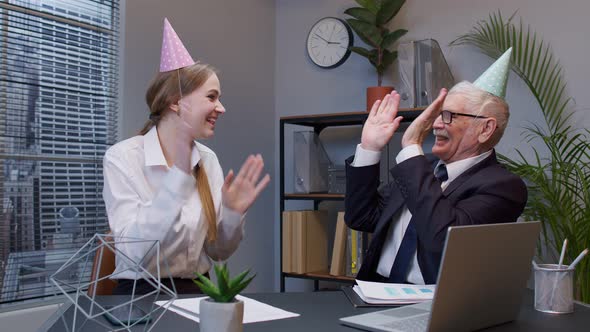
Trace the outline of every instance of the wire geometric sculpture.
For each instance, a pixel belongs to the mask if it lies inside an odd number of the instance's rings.
[[[52,282],[69,300],[75,307],[71,325],[71,331],[81,330],[90,319],[111,331],[131,330],[134,325],[147,321],[143,331],[150,331],[156,324],[167,310],[168,306],[177,298],[177,294],[166,259],[160,252],[160,241],[126,237],[119,237],[108,234],[96,234],[49,278]],[[96,294],[97,284],[103,280],[111,278],[118,279],[123,273],[126,279],[135,279],[131,296],[113,306],[106,306],[104,301]],[[117,269],[112,274],[101,276],[95,280],[88,280],[89,271],[93,269],[93,256],[98,255],[96,271],[100,271],[100,266],[105,250],[111,251],[117,259]],[[143,279],[154,289],[146,294],[136,294],[137,279]],[[131,314],[134,307],[141,307],[147,313],[142,317],[131,320]],[[112,313],[122,309],[129,313],[128,319],[121,319]],[[129,252],[144,254],[131,257],[116,248],[127,247]],[[162,274],[170,279],[171,290],[161,282]],[[104,315],[108,315],[120,326],[113,326],[105,321]],[[167,301],[166,305],[162,306],[155,305],[155,301]],[[70,331],[68,324],[64,321],[64,326]],[[89,287],[92,290],[90,294],[86,291]]]

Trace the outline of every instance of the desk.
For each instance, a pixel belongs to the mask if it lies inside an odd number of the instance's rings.
[[[274,293],[244,294],[246,296],[288,311],[299,313],[300,317],[244,325],[244,331],[274,331],[320,331],[324,332],[341,331],[353,332],[358,330],[344,326],[339,323],[337,318],[379,310],[384,308],[354,308],[343,293],[339,291],[333,292],[293,293]],[[574,314],[558,315],[545,314],[534,310],[532,306],[533,298],[533,291],[526,291],[521,311],[516,321],[491,328],[484,331],[554,331],[558,330],[567,331],[587,331],[590,324],[590,308],[576,304]],[[168,311],[152,331],[198,331],[198,324],[175,314]],[[102,331],[101,326],[89,321],[84,327],[83,331]],[[65,331],[63,324],[59,319],[48,331]],[[99,299],[104,302],[117,303],[117,296],[109,296]],[[64,314],[68,316],[71,312],[71,308]],[[140,326],[136,331],[141,331],[144,326]]]

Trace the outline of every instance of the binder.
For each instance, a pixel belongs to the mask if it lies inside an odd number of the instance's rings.
[[[356,277],[357,274],[362,264],[363,252],[363,233],[352,229],[348,229],[348,238],[346,252],[346,276]]]
[[[305,245],[306,247],[305,272],[328,271],[328,255],[327,232],[327,211],[305,211],[306,220],[304,222],[307,228]]]
[[[299,131],[294,133],[294,187],[294,191],[298,193],[323,192],[328,192],[328,168],[331,164],[327,154],[317,133],[313,131]]]
[[[290,272],[302,274],[309,272],[324,271],[328,271],[327,234],[326,228],[327,216],[327,211],[320,211],[313,210],[309,211],[284,211],[284,220],[290,220],[291,238],[291,258],[283,257],[283,261],[290,261],[291,265]],[[286,246],[284,240],[283,245]]]
[[[353,289],[353,286],[344,286],[343,285],[342,290],[351,303],[355,308],[370,307],[398,307],[402,305],[396,304],[373,304],[363,301]]]
[[[332,254],[330,271],[330,275],[338,276],[342,276],[346,274],[346,249],[347,231],[347,227],[344,220],[344,212],[338,212],[337,221],[334,239]]]
[[[303,211],[293,211],[293,216],[294,244],[293,246],[295,254],[294,255],[294,261],[293,272],[302,274],[306,272],[305,261],[307,254],[307,249],[305,245],[305,235],[307,230],[305,221]]]
[[[282,272],[289,273],[293,272],[293,255],[294,251],[293,246],[294,243],[293,238],[293,229],[292,214],[288,213],[288,211],[284,211],[283,214],[282,239]]]

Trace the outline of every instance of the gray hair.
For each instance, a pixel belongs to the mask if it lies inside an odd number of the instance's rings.
[[[509,107],[505,100],[477,87],[471,83],[466,81],[462,81],[451,88],[447,95],[460,94],[466,99],[465,110],[469,113],[476,115],[481,115],[496,118],[497,127],[495,131],[492,135],[489,142],[492,147],[496,145],[500,140],[507,126],[510,114],[509,113]]]

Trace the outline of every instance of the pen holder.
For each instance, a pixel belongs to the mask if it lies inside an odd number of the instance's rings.
[[[568,313],[572,313],[574,308],[573,295],[574,268],[570,269],[564,264],[560,269],[558,264],[538,264],[538,266],[534,266],[535,290],[535,309],[542,312],[559,314]]]

